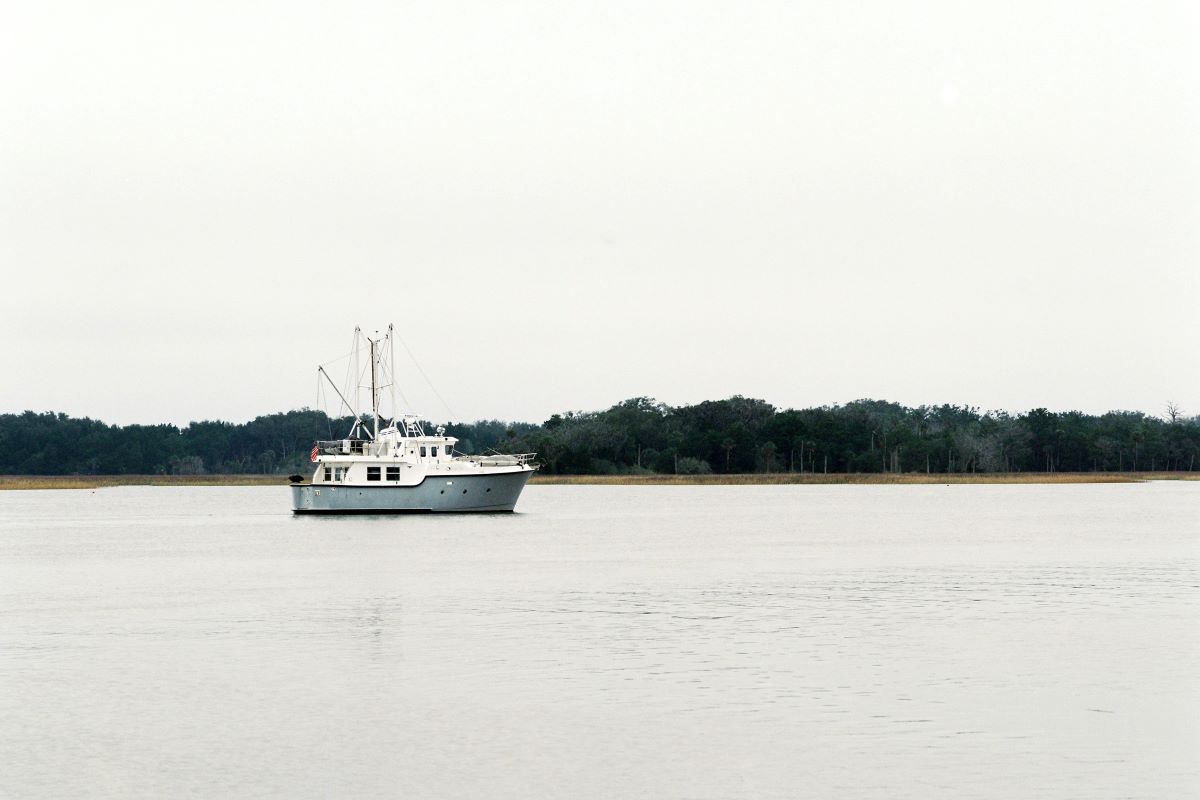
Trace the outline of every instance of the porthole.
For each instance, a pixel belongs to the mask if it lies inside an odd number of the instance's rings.
[[[464,495],[467,494],[467,490],[465,489],[464,488],[462,492]]]
[[[445,490],[441,490],[440,493],[440,494],[444,495],[445,494]]]
[[[489,493],[493,490],[490,487],[486,489],[486,492],[490,492]]]

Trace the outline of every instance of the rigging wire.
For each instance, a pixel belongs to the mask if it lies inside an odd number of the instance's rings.
[[[392,368],[394,364],[394,358],[380,359],[381,370],[390,383],[380,385],[380,389],[391,388],[395,394],[399,394],[405,408],[412,412],[412,407],[409,400],[400,385]],[[392,406],[393,422],[401,416],[395,402],[395,397],[393,393]],[[394,341],[389,341],[388,346],[390,353],[394,353]],[[394,328],[390,333],[395,336]]]
[[[450,421],[458,421],[458,416],[450,407],[438,391],[421,366],[403,338],[396,332],[396,338],[402,345],[412,361],[414,365],[433,393],[441,403],[446,410],[450,417]]]
[[[349,358],[353,355],[353,351],[342,354],[328,361],[318,364],[318,366],[324,367],[328,367],[328,366]]]
[[[333,439],[332,422],[332,418],[328,411],[325,398],[326,396],[323,391],[323,384],[321,371],[319,368],[316,374],[317,386],[317,397],[316,401],[317,409],[321,411],[325,414],[327,422],[327,428],[329,439]]]
[[[354,393],[353,404],[358,405],[359,397],[357,389],[358,377],[355,373],[359,346],[359,328],[356,327],[352,337],[351,350],[347,357],[346,375],[342,385],[345,390],[345,394],[349,394],[352,386],[356,387]],[[351,409],[351,414],[357,415],[357,409]],[[352,374],[354,377],[354,383],[350,382]],[[343,405],[348,404],[344,402]]]
[[[331,401],[325,388],[325,382],[320,371],[324,370],[326,381],[333,381],[328,368],[346,360],[348,368],[354,352],[350,351],[319,364],[317,374],[317,402],[318,408],[325,412],[327,417],[329,436],[333,438],[332,422],[335,417],[341,415],[343,408],[347,410],[352,417],[356,412],[352,409],[340,398],[336,409],[331,413],[330,405]],[[343,386],[348,389],[348,374]]]
[[[346,396],[339,396],[336,414],[340,415],[344,409],[352,417],[358,415],[358,411],[351,403],[359,403],[363,389],[370,389],[369,384],[364,384],[364,380],[370,369],[370,365],[363,366],[359,357],[362,349],[362,340],[370,338],[356,328],[352,338],[351,350],[319,365],[317,377],[317,406],[326,412],[331,436],[333,418],[326,407],[332,403],[324,387],[320,370],[324,368],[326,380],[332,380],[327,368],[345,361],[346,367],[343,385]],[[451,422],[460,419],[435,386],[404,339],[392,328],[389,333],[398,340],[416,369],[449,416]],[[409,413],[414,413],[410,400],[403,390],[394,370],[394,359],[379,358],[380,377],[386,378],[387,382],[381,382],[375,387],[379,390],[391,387],[400,398]],[[392,425],[402,416],[393,399]],[[386,342],[394,352],[394,340]],[[353,402],[347,399],[352,389],[354,394]]]

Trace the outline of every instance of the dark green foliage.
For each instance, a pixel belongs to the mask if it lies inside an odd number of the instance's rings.
[[[305,409],[260,417],[242,425],[216,421],[194,422],[182,430],[172,425],[114,427],[87,418],[75,419],[62,414],[30,412],[0,415],[0,474],[159,474],[262,473],[295,471],[307,463],[313,440],[344,434],[350,420],[330,421],[324,413]]]
[[[1066,472],[1156,470],[1195,470],[1200,452],[1200,418],[1166,421],[1137,412],[1114,412],[1099,416],[1037,409],[1020,416],[949,405],[910,408],[885,401],[861,400],[838,406],[780,411],[764,401],[739,396],[673,408],[643,397],[625,401],[605,411],[555,414],[541,426],[508,426],[495,422],[451,427],[451,433],[463,439],[459,449],[474,453],[466,441],[508,451],[536,451],[544,471],[551,474],[750,472]],[[484,426],[495,431],[490,437],[475,439],[467,431]]]
[[[910,408],[884,401],[861,400],[838,406],[781,411],[761,400],[739,397],[673,408],[644,397],[629,399],[604,411],[558,413],[541,425],[488,420],[447,426],[447,432],[459,439],[459,452],[536,452],[544,470],[551,474],[809,472],[1050,472],[1195,470],[1200,452],[1200,417],[1184,418],[1173,410],[1166,421],[1137,412],[1111,412],[1100,416],[1036,409],[1020,416],[949,405]],[[263,416],[241,425],[217,421],[194,422],[182,429],[169,425],[119,427],[53,413],[0,414],[0,474],[132,474],[289,473],[309,470],[309,452],[315,440],[344,437],[353,419],[330,419],[323,412],[303,409]]]

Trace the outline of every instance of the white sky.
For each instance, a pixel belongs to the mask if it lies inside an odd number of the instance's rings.
[[[315,365],[343,354],[356,323],[373,330],[394,322],[458,417],[540,420],[559,410],[600,408],[643,393],[673,404],[745,394],[794,408],[873,397],[911,404],[951,402],[1006,409],[1139,409],[1160,415],[1168,399],[1200,414],[1200,21],[1194,3],[631,2],[341,3],[17,3],[0,4],[0,412],[52,409],[122,423],[246,418],[315,403]],[[410,370],[414,411],[446,416]]]

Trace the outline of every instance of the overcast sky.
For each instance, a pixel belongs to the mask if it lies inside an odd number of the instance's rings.
[[[876,397],[911,404],[952,402],[992,409],[1137,409],[1160,415],[1170,399],[1200,414],[1200,24],[1194,3],[566,2],[499,3],[3,3],[0,18],[0,411],[57,410],[118,423],[234,419],[315,404],[315,366],[344,354],[356,324],[372,330],[393,321],[457,417],[539,420],[564,409],[598,409],[639,394],[676,404],[747,394],[790,408]],[[417,413],[448,417],[415,372],[398,363]]]

